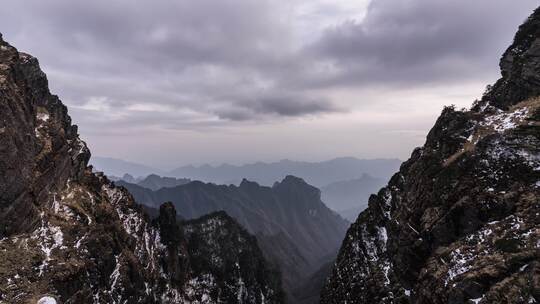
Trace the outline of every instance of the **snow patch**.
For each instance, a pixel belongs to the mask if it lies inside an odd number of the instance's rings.
[[[473,303],[478,304],[484,297],[483,295],[482,297],[474,299],[470,299]]]
[[[391,214],[391,208],[392,194],[390,190],[386,189],[383,199],[384,199],[384,206],[382,207],[383,211],[383,213],[387,219],[391,220],[392,219]]]
[[[42,122],[46,122],[48,121],[50,117],[48,113],[41,112],[36,115],[37,120],[38,120]]]
[[[209,304],[216,303],[216,301],[212,298],[211,294],[212,290],[216,287],[216,280],[211,274],[205,274],[198,277],[190,279],[188,283],[186,290],[186,294],[189,300],[190,299],[192,303]],[[197,298],[201,298],[200,302]]]
[[[115,289],[116,289],[120,275],[120,265],[121,267],[120,260],[121,254],[115,256],[115,268],[111,274],[110,277],[110,289],[112,293]]]
[[[383,241],[385,246],[386,246],[388,238],[387,231],[385,227],[379,227],[377,228],[378,232],[379,239]]]
[[[447,272],[447,277],[445,281],[445,286],[456,277],[461,275],[469,271],[472,267],[469,263],[476,257],[472,253],[468,252],[462,252],[461,249],[455,249],[450,255],[451,257],[450,266]]]
[[[46,268],[51,260],[52,260],[51,255],[54,249],[61,248],[63,244],[63,234],[60,228],[61,227],[51,226],[45,221],[44,216],[44,212],[40,212],[41,222],[41,227],[33,233],[32,238],[38,241],[38,245],[42,252],[44,253],[45,257],[42,263],[39,267],[39,276],[42,276]]]
[[[49,296],[47,296],[40,298],[37,302],[37,304],[57,304],[57,302],[54,298]]]
[[[523,107],[512,112],[503,112],[492,115],[485,118],[481,125],[482,126],[490,128],[499,133],[502,133],[509,129],[513,129],[524,121],[528,116],[529,111],[527,107]]]

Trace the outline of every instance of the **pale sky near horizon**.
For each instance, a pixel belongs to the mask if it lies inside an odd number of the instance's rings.
[[[221,0],[165,0],[143,1],[119,0],[76,1],[68,0],[5,0],[0,15],[0,33],[14,46],[37,57],[48,76],[51,91],[60,96],[94,155],[118,158],[162,168],[190,164],[245,163],[286,159],[314,161],[343,156],[407,159],[414,147],[422,145],[428,132],[445,104],[467,107],[499,76],[498,61],[518,27],[539,3],[532,0],[356,0]]]

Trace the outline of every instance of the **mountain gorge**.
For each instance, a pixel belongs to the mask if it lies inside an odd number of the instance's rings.
[[[239,186],[231,185],[226,186],[200,182],[193,182],[175,187],[159,189],[155,191],[136,185],[120,181],[116,184],[126,187],[138,202],[154,208],[162,201],[171,201],[180,214],[189,220],[216,211],[225,211],[256,237],[266,257],[280,268],[283,275],[283,283],[292,301],[292,290],[326,263],[332,261],[342,240],[349,223],[325,206],[320,197],[320,191],[299,178],[288,176],[271,187],[262,186],[244,179]]]
[[[348,230],[333,270],[322,292],[321,303],[453,303],[538,303],[540,296],[540,76],[540,8],[519,29],[513,43],[504,54],[500,64],[502,76],[470,110],[457,110],[452,107],[445,108],[428,135],[424,146],[416,149],[384,188],[370,198],[368,207]]]
[[[0,37],[0,304],[123,304],[127,303],[244,304],[515,304],[540,302],[540,7],[520,27],[512,43],[500,59],[501,78],[467,109],[445,107],[427,136],[424,145],[413,150],[407,162],[391,159],[362,160],[346,157],[318,163],[288,161],[232,166],[189,166],[167,171],[112,159],[96,158],[97,168],[90,165],[91,154],[59,97],[50,92],[47,78],[35,57],[21,52]],[[355,44],[350,30],[335,43]],[[158,118],[169,122],[179,117],[162,114],[171,108],[164,107]],[[266,110],[253,120],[279,117]],[[98,171],[108,166],[114,167],[115,177]],[[213,25],[206,32],[229,38]],[[211,67],[211,80],[226,75]],[[375,5],[370,7],[384,19],[401,16],[381,14]],[[273,73],[281,69],[280,61],[271,61]],[[146,110],[146,106],[132,106],[130,111]],[[201,38],[197,35],[187,35],[190,43]],[[256,129],[248,131],[259,138],[263,133]],[[215,6],[202,3],[201,12]],[[218,145],[235,143],[226,137]],[[367,30],[360,41],[371,39]],[[186,141],[173,139],[188,148]],[[87,18],[92,24],[102,19]],[[347,26],[363,27],[351,21]],[[179,11],[170,10],[177,20]],[[184,71],[196,72],[183,64]],[[203,123],[215,124],[215,118]],[[180,43],[171,48],[175,53]]]
[[[232,219],[223,214],[211,214],[201,219],[183,224],[178,223],[176,211],[172,204],[159,205],[159,214],[154,220],[150,219],[134,201],[128,192],[115,186],[104,175],[93,173],[92,168],[87,165],[90,155],[85,143],[79,139],[77,127],[72,124],[66,108],[57,97],[49,92],[47,78],[40,68],[37,59],[27,54],[20,53],[0,36],[0,158],[0,281],[0,303],[258,303],[283,303],[283,294],[279,275],[268,265],[254,239]],[[211,240],[220,240],[218,245]]]

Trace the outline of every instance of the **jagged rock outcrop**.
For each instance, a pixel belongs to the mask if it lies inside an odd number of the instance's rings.
[[[266,265],[263,255],[257,244],[255,237],[251,235],[232,218],[222,211],[209,214],[198,219],[185,222],[185,228],[189,250],[194,272],[198,274],[196,280],[208,284],[204,287],[217,303],[279,303],[283,301],[284,295],[280,287],[281,281],[278,273]]]
[[[320,191],[299,178],[287,175],[281,182],[277,182],[271,187],[262,186],[257,183],[244,179],[239,186],[231,185],[217,185],[197,181],[171,188],[163,188],[155,191],[121,181],[117,183],[127,188],[138,202],[153,207],[164,200],[173,202],[179,213],[189,219],[198,217],[216,211],[224,210],[258,239],[258,243],[267,259],[280,267],[283,277],[284,287],[288,293],[289,303],[296,303],[292,291],[325,263],[333,260],[349,223],[323,204]]]
[[[93,173],[87,165],[90,154],[84,142],[79,139],[76,126],[72,125],[65,106],[48,89],[46,75],[40,70],[37,59],[17,51],[0,37],[0,303],[40,303],[46,300],[50,303],[110,303],[217,303],[217,293],[207,293],[199,279],[202,271],[207,279],[213,273],[199,264],[204,258],[192,259],[182,228],[176,222],[176,212],[171,204],[162,205],[158,218],[152,221],[145,215],[126,190],[115,186],[102,175]],[[227,286],[226,293],[241,295],[247,290],[258,296],[250,303],[280,303],[280,299],[273,295],[280,294],[279,277],[269,274],[253,283],[247,279],[244,286]],[[240,259],[237,267],[255,267]],[[261,258],[255,268],[260,272],[265,262]],[[240,297],[228,303],[242,303],[244,299]],[[247,248],[258,250],[256,244],[250,243]]]
[[[424,147],[416,149],[390,181],[388,185],[370,198],[368,207],[350,228],[343,243],[332,274],[328,280],[321,296],[321,303],[453,303],[537,303],[540,299],[540,34],[540,8],[520,28],[513,44],[505,53],[501,61],[502,77],[470,111],[446,107],[427,137]]]
[[[493,85],[488,90],[482,100],[483,104],[488,103],[496,107],[506,110],[513,105],[532,97],[540,95],[540,45],[538,41],[540,34],[540,21],[537,10],[528,19],[519,29],[515,37],[513,44],[505,51],[500,62],[500,66],[502,78]]]

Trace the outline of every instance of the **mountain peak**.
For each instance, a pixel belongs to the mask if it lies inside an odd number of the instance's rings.
[[[504,53],[500,62],[500,66],[502,78],[495,83],[492,87],[488,87],[488,90],[482,100],[496,107],[504,110],[517,103],[529,98],[540,95],[540,7],[534,11],[534,12],[519,28],[512,44]]]
[[[282,187],[301,186],[305,186],[312,187],[312,186],[305,182],[304,179],[292,175],[288,175],[284,178],[283,178],[281,182],[276,182],[273,187]]]
[[[245,178],[243,178],[239,186],[241,188],[251,188],[255,187],[257,188],[261,186],[256,182],[252,181],[251,181]]]
[[[282,183],[306,183],[302,178],[291,175],[287,175],[282,181]]]
[[[272,188],[279,190],[291,191],[295,192],[296,191],[300,192],[301,189],[305,189],[308,192],[315,192],[319,194],[320,197],[320,190],[304,181],[304,179],[291,175],[287,175],[286,177],[281,180],[281,182],[275,182]]]
[[[83,141],[79,139],[76,126],[72,124],[66,108],[57,97],[49,93],[46,76],[41,70],[36,58],[20,53],[7,43],[2,41],[0,48],[0,62],[4,68],[0,69],[0,141],[3,145],[0,149],[0,183],[0,223],[0,237],[22,232],[32,228],[39,220],[39,210],[52,192],[59,192],[69,180],[77,181],[85,174],[90,153]],[[21,213],[25,215],[25,220],[20,220]]]

